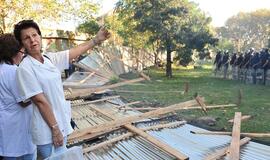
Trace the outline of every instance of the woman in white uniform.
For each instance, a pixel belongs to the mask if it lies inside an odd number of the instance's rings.
[[[24,50],[19,43],[12,34],[4,34],[0,36],[0,156],[2,156],[4,160],[14,160],[18,159],[27,160],[34,160],[36,156],[35,155],[36,148],[32,141],[31,132],[30,134],[32,111],[33,113],[32,106],[29,101],[29,103],[24,103],[22,102],[25,98],[19,94],[18,87],[16,83],[16,72],[17,66],[21,61]]]
[[[31,20],[23,20],[15,25],[14,34],[17,40],[23,45],[27,52],[27,56],[22,61],[17,71],[18,82],[21,92],[26,98],[30,98],[33,103],[33,124],[32,131],[33,141],[37,146],[38,153],[44,158],[50,157],[53,145],[55,148],[55,152],[62,152],[65,148],[67,135],[71,133],[72,129],[70,125],[71,113],[70,109],[70,104],[65,100],[61,78],[61,72],[69,67],[69,63],[74,59],[88,50],[93,48],[96,45],[101,43],[105,40],[109,38],[110,34],[106,29],[101,28],[97,34],[93,39],[69,50],[55,53],[42,53],[41,50],[42,39],[40,30],[37,24]]]

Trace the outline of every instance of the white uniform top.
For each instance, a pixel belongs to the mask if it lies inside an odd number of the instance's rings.
[[[21,156],[27,154],[32,154],[35,150],[35,146],[32,142],[31,134],[30,130],[31,126],[31,120],[33,109],[31,104],[25,108],[21,107],[18,103],[25,99],[19,94],[18,87],[16,81],[16,73],[17,65],[9,65],[4,63],[0,65],[0,156],[12,157],[16,157]]]
[[[51,106],[55,117],[61,132],[62,132],[63,136],[66,136],[72,132],[72,129],[70,123],[71,117],[71,113],[70,102],[65,100],[62,82],[61,77],[61,71],[69,67],[69,50],[55,53],[45,53],[49,58],[43,56],[44,60],[43,64],[37,60],[30,56],[25,57],[19,66],[17,71],[19,88],[22,94],[27,99],[32,97],[40,93],[44,94]],[[51,130],[41,115],[37,106],[33,103],[33,113],[32,130],[33,142],[37,145],[42,145],[52,143],[52,139]]]

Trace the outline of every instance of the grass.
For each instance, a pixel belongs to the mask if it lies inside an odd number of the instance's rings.
[[[184,68],[177,68],[173,70],[173,78],[169,79],[165,77],[164,69],[150,69],[149,74],[152,80],[151,82],[146,81],[117,88],[119,90],[142,91],[153,91],[153,93],[123,93],[119,92],[118,94],[129,101],[140,101],[149,106],[166,106],[188,100],[192,99],[193,95],[197,93],[205,98],[207,105],[237,103],[239,89],[241,89],[243,94],[241,105],[237,107],[221,109],[216,109],[208,110],[207,116],[218,118],[216,126],[209,127],[206,129],[215,130],[219,130],[232,131],[232,125],[226,121],[233,118],[235,112],[242,112],[242,115],[251,115],[254,117],[241,123],[241,132],[270,132],[270,95],[269,97],[270,90],[270,86],[254,85],[244,84],[240,82],[231,80],[226,80],[214,77],[212,74],[212,68],[208,66],[204,66],[198,69]],[[206,116],[201,110],[189,110],[187,111],[181,111],[177,113],[189,120],[204,116]],[[183,91],[185,82],[189,82],[189,90],[188,94],[184,95],[175,92],[155,93],[155,91]],[[270,144],[270,138],[258,138],[254,140],[262,141],[267,144]],[[128,74],[126,78],[131,76]]]

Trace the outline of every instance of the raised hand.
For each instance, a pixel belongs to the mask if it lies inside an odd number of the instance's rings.
[[[97,34],[96,35],[94,39],[95,43],[101,44],[99,43],[101,43],[109,38],[110,38],[111,34],[110,33],[105,27],[101,27]]]

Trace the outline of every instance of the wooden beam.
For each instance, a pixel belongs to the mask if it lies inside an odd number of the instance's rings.
[[[109,128],[109,129],[94,133],[87,134],[76,139],[71,139],[68,135],[68,141],[67,139],[68,144],[78,143],[79,142],[92,140],[96,138],[104,135],[114,131],[120,129],[120,127],[115,127],[117,128]]]
[[[241,105],[242,101],[243,95],[242,89],[239,89],[238,91],[237,104],[238,106]]]
[[[155,108],[153,107],[145,107],[137,108],[133,108],[129,107],[131,108],[122,108],[122,110],[154,110],[162,108],[160,107]],[[206,106],[207,109],[224,108],[227,107],[233,107],[237,105],[233,104],[229,104],[227,105],[220,105]],[[200,106],[195,106],[193,107],[188,107],[180,109],[182,110],[187,110],[198,109],[202,109],[202,107]]]
[[[200,99],[202,98],[198,96],[195,98],[198,103],[201,107],[204,112],[206,113],[207,111],[206,110],[206,106],[202,99]]]
[[[106,97],[101,99],[90,101],[83,102],[76,104],[72,104],[72,107],[80,106],[85,105],[91,104],[95,103],[102,102],[113,99],[120,98],[120,96],[109,96],[111,97]]]
[[[95,72],[91,72],[89,75],[80,81],[79,80],[79,84],[85,83],[86,81],[94,75],[95,75]]]
[[[137,101],[133,102],[127,103],[116,107],[121,110],[123,109],[121,108],[131,108],[128,106],[141,103],[141,101]]]
[[[187,94],[189,91],[189,82],[185,82],[184,85],[184,94]]]
[[[73,63],[74,66],[81,68],[89,72],[93,72],[98,75],[106,79],[110,79],[112,75],[107,76],[109,75],[105,75],[97,70],[95,70],[83,64],[77,63]]]
[[[234,119],[234,123],[232,133],[232,138],[231,143],[229,149],[229,159],[232,160],[239,160],[240,156],[240,132],[241,128],[240,130],[241,124],[241,112],[236,112],[235,115]]]
[[[241,121],[243,121],[247,120],[251,118],[251,115],[244,115],[241,117]],[[230,119],[232,120],[228,120],[229,123],[233,123],[234,119]]]
[[[127,80],[129,81],[120,82],[115,84],[102,86],[100,87],[91,88],[85,89],[73,90],[71,94],[66,97],[68,99],[72,99],[86,96],[91,94],[92,93],[98,92],[101,91],[108,89],[110,89],[118,87],[125,85],[134,83],[146,80],[143,78],[137,78],[139,79]],[[87,86],[85,85],[82,87],[87,88]]]
[[[156,146],[176,157],[177,159],[184,160],[188,159],[188,157],[182,153],[165,143],[164,143],[161,141],[146,133],[140,129],[137,128],[129,124],[125,125],[124,127],[133,132],[137,134],[147,140],[156,145]]]
[[[194,134],[210,135],[232,135],[232,133],[230,132],[219,132],[203,131],[189,131]],[[240,133],[241,136],[244,136],[258,138],[270,138],[270,133]]]
[[[97,144],[83,149],[84,154],[85,153],[98,149],[102,147],[107,146],[111,144],[115,143],[121,140],[126,139],[132,136],[134,136],[134,133],[130,132],[126,133],[122,135],[115,137],[111,139]],[[165,124],[156,125],[145,128],[142,128],[143,131],[155,130],[158,129],[174,127],[181,125],[187,124],[186,123],[186,121],[176,121],[178,122],[174,122]]]
[[[183,91],[135,91],[121,90],[115,90],[116,92],[125,93],[149,93],[153,94],[168,93],[183,93]]]
[[[137,134],[147,140],[155,145],[168,153],[169,153],[177,158],[177,159],[184,160],[188,159],[189,158],[185,155],[181,153],[177,150],[167,144],[160,141],[147,133],[146,133],[141,129],[137,128],[134,126],[130,124],[125,124],[124,127],[130,131],[136,134]],[[91,107],[95,110],[113,120],[116,120],[116,118],[112,115],[102,110],[97,108],[98,107]]]
[[[151,111],[138,115],[127,117],[117,120],[112,121],[107,123],[91,127],[86,128],[78,131],[73,132],[69,137],[70,140],[79,138],[82,136],[93,133],[100,132],[107,129],[114,128],[130,123],[144,119],[150,118],[152,117],[156,117],[160,115],[166,114],[180,109],[195,105],[197,104],[197,101],[195,100],[192,100],[184,102],[177,104],[176,104],[163,108],[157,110]]]
[[[206,160],[215,160],[219,159],[227,154],[228,152],[229,147],[225,147],[225,148],[220,149],[209,155],[205,158],[203,159]],[[251,139],[252,138],[246,137],[240,140],[240,146],[242,146],[248,143]]]

